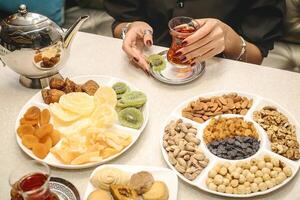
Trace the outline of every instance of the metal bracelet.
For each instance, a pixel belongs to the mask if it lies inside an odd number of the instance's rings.
[[[243,37],[240,36],[240,38],[242,42],[242,47],[241,45],[242,48],[240,53],[236,60],[242,60],[242,56],[246,53],[246,46],[247,46],[246,42]]]
[[[127,32],[128,32],[129,26],[133,23],[127,23],[121,30],[121,36],[120,34],[121,38],[122,39],[124,40]]]

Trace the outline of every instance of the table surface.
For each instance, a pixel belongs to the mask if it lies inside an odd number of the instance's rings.
[[[142,71],[130,66],[125,55],[121,50],[121,40],[84,33],[79,33],[76,37],[73,44],[70,57],[65,68],[61,71],[62,75],[70,77],[80,75],[105,75],[119,77],[136,85],[147,94],[150,107],[150,112],[148,125],[137,142],[123,155],[110,163],[168,167],[162,156],[159,141],[161,124],[178,104],[190,97],[204,93],[223,90],[242,91],[257,94],[275,101],[287,109],[300,121],[300,74],[228,60],[215,58],[208,61],[206,71],[202,77],[186,85],[174,86],[164,84],[144,75]],[[9,190],[8,177],[12,168],[30,158],[21,151],[16,142],[14,127],[17,116],[22,107],[38,90],[26,89],[18,83],[18,76],[8,68],[0,67],[0,117],[1,131],[0,150],[1,154],[0,177],[0,199],[9,199]],[[79,170],[65,170],[52,168],[52,175],[64,178],[72,182],[79,189],[82,198],[88,182],[88,178],[94,168]],[[300,199],[300,178],[299,174],[284,187],[271,194],[262,196],[254,199],[270,199],[274,200],[291,199]],[[202,191],[179,180],[178,195],[178,200],[199,199],[226,199]],[[153,51],[159,52],[162,47],[153,47]]]

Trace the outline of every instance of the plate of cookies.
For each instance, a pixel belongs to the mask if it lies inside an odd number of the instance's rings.
[[[299,134],[300,126],[296,119],[285,109],[273,101],[257,95],[240,92],[233,92],[224,91],[204,94],[192,98],[182,103],[172,112],[163,125],[161,140],[161,148],[163,156],[169,167],[184,181],[205,191],[221,196],[242,198],[262,195],[272,192],[288,183],[298,173],[300,158],[299,143],[300,139]]]
[[[17,118],[15,126],[17,143],[25,153],[34,159],[41,161],[58,168],[73,169],[92,167],[109,161],[124,153],[128,149],[135,143],[146,126],[148,119],[148,108],[146,95],[131,84],[120,79],[112,77],[94,75],[96,76],[80,76],[72,78],[61,79],[55,78],[50,80],[50,87],[43,89],[31,98],[22,108]]]
[[[165,168],[143,166],[123,165],[106,164],[98,167],[93,171],[90,177],[84,196],[83,200],[113,200],[125,200],[123,199],[138,200],[142,199],[145,200],[177,200],[177,195],[178,179],[176,175],[172,170]]]

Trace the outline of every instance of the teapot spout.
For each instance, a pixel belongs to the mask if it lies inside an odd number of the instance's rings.
[[[67,30],[64,36],[64,46],[65,48],[69,48],[70,45],[75,35],[78,31],[81,26],[89,17],[89,16],[85,15],[87,16],[82,16],[78,18],[76,22]]]

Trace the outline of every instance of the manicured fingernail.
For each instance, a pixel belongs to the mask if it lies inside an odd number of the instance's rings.
[[[139,61],[139,59],[135,57],[133,57],[133,60],[138,63]]]
[[[151,40],[147,40],[146,43],[148,46],[151,46],[152,44]]]
[[[192,67],[196,65],[197,64],[194,62],[189,65]]]
[[[182,46],[186,46],[188,44],[187,41],[183,41],[182,44]]]
[[[180,56],[180,61],[183,62],[186,60],[186,56],[182,56],[181,58]]]
[[[182,55],[182,52],[178,51],[173,55],[177,57],[178,57]]]

